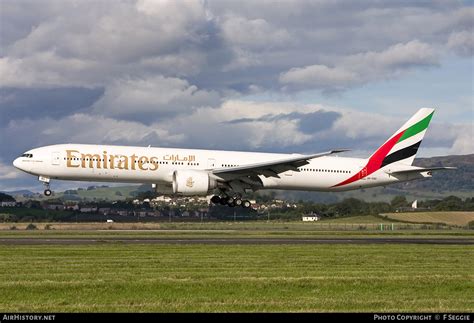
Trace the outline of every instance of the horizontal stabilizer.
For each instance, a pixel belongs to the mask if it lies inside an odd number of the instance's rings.
[[[403,169],[397,169],[391,170],[389,169],[385,171],[388,174],[396,175],[397,174],[419,173],[429,172],[441,170],[454,170],[458,168],[454,167],[430,167],[426,168],[420,167],[409,167],[411,168]]]

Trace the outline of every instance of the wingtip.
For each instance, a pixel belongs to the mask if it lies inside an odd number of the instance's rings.
[[[330,154],[331,152],[331,154],[345,152],[350,151],[350,149],[333,149],[335,150],[331,150]]]

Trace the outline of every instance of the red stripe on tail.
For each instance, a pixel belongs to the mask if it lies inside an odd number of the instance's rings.
[[[336,187],[348,184],[358,180],[367,176],[378,170],[381,166],[384,159],[393,147],[398,141],[405,131],[405,130],[398,134],[393,137],[380,147],[370,158],[366,166],[359,172],[348,179],[332,187]]]

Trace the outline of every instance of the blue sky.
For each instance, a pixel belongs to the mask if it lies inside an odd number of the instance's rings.
[[[353,149],[352,155],[367,156],[420,107],[434,107],[438,109],[419,154],[423,156],[474,153],[473,136],[473,97],[474,7],[466,1],[305,1],[223,1],[205,0],[169,1],[136,0],[118,1],[100,0],[89,2],[66,1],[2,0],[0,8],[0,191],[24,188],[39,190],[42,186],[33,178],[14,169],[10,164],[16,156],[33,147],[65,142],[165,146],[241,150],[311,153],[342,146]]]

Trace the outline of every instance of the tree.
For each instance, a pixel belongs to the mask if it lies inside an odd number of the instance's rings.
[[[401,195],[394,197],[391,201],[391,203],[390,203],[393,208],[406,207],[408,206],[408,203],[405,196],[402,196]]]
[[[11,196],[9,195],[4,193],[0,193],[0,202],[13,202],[16,200]]]
[[[463,203],[461,198],[454,196],[449,196],[445,198],[440,202],[440,203],[435,206],[435,210],[442,211],[463,210]]]

